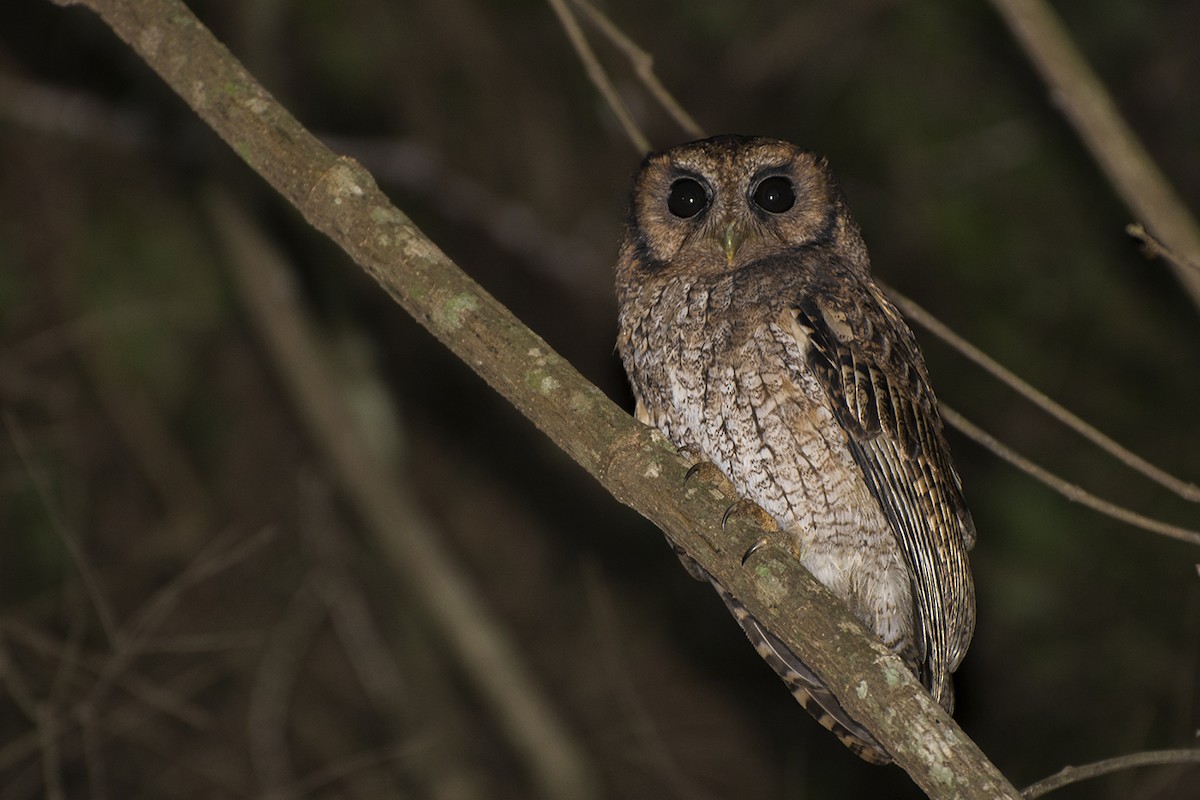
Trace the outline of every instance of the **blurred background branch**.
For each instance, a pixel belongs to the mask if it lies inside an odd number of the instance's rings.
[[[345,399],[372,432],[370,447],[410,464],[412,490],[616,794],[636,799],[693,790],[713,796],[920,796],[902,771],[865,769],[793,704],[706,588],[689,580],[650,525],[618,506],[353,269],[329,270],[342,256],[280,203],[87,14],[22,1],[0,5],[0,402],[22,432],[46,492],[38,493],[11,447],[0,446],[0,632],[29,693],[58,712],[58,740],[46,739],[6,696],[0,699],[0,797],[43,797],[50,778],[69,796],[243,796],[264,791],[248,753],[246,714],[273,630],[288,626],[299,591],[329,599],[288,697],[286,735],[293,781],[276,789],[315,796],[378,796],[400,785],[412,796],[528,797],[528,771],[417,607],[397,608],[390,569],[362,543],[326,472],[239,307],[205,205],[205,188],[219,181],[287,258]],[[600,8],[652,54],[654,71],[710,129],[779,135],[829,154],[867,235],[877,273],[976,346],[1168,475],[1194,478],[1200,325],[1188,296],[1119,233],[1131,219],[1055,110],[1002,20],[988,6],[867,0],[761,3],[607,1]],[[474,0],[224,3],[196,0],[188,4],[321,139],[360,160],[451,256],[618,403],[630,403],[612,345],[615,328],[610,272],[635,155],[583,73],[548,7]],[[1200,593],[1194,546],[1143,535],[1060,499],[952,433],[956,457],[982,537],[972,557],[980,584],[980,629],[959,677],[958,720],[1021,784],[1108,753],[1177,748],[1192,741],[1199,713]],[[1200,6],[1098,0],[1056,8],[1133,129],[1188,203],[1199,197],[1200,59],[1193,42]],[[1195,528],[1195,504],[1130,474],[919,330],[938,395],[1012,447],[1106,500]],[[46,512],[47,500],[84,547],[120,623],[134,614],[218,532],[275,531],[259,554],[192,587],[97,707],[82,702],[111,651]],[[89,357],[125,396],[140,395],[206,499],[206,510],[146,465],[90,373]],[[657,147],[691,135],[659,110],[633,59],[576,3],[577,18],[633,115]],[[1197,768],[1182,765],[1109,774],[1052,796],[1191,800]],[[338,528],[348,564],[330,572],[314,531]],[[347,570],[364,594],[367,616],[334,588]],[[390,662],[398,672],[392,685],[370,676]]]
[[[1179,254],[1180,261],[1167,261],[1196,305],[1200,307],[1200,272],[1187,268],[1186,263],[1200,263],[1200,226],[1124,119],[1112,97],[1095,74],[1050,5],[1042,0],[993,0],[993,4],[1009,26],[1047,85],[1052,101],[1068,119],[1112,186],[1135,217],[1172,251]]]
[[[535,777],[545,797],[582,798],[597,796],[594,771],[582,749],[521,658],[520,651],[477,593],[475,587],[440,544],[442,537],[420,510],[406,480],[370,452],[368,431],[357,429],[355,419],[336,393],[338,384],[297,304],[298,291],[280,254],[245,221],[245,214],[223,190],[213,188],[207,203],[235,274],[235,283],[247,308],[248,319],[256,329],[309,432],[381,553],[385,555],[400,581],[450,645],[461,669],[466,673]]]

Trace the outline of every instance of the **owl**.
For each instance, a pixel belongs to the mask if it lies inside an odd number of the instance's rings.
[[[780,528],[776,535],[788,552],[846,604],[852,613],[906,663],[939,704],[953,712],[952,675],[967,650],[975,624],[974,589],[967,556],[976,536],[951,458],[924,361],[911,331],[870,275],[865,244],[825,159],[786,142],[758,137],[718,136],[648,155],[635,178],[616,274],[619,315],[618,347],[636,398],[636,418],[661,430],[678,448],[718,467],[740,496],[760,506]],[[700,566],[681,554],[693,575],[711,581],[762,657],[778,672],[800,703],[854,752],[870,762],[887,763],[891,757],[864,726],[851,718],[813,672]]]

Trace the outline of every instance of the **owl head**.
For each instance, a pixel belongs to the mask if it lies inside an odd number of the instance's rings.
[[[824,158],[787,142],[768,138],[724,135],[681,145],[647,156],[635,178],[619,269],[667,275],[678,269],[693,274],[730,272],[765,259],[804,249],[825,248],[849,257],[851,268],[867,269],[866,249]]]

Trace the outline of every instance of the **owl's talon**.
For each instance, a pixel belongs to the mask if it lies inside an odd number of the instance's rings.
[[[727,496],[736,496],[736,490],[722,471],[710,461],[698,458],[685,474],[684,479],[685,484],[692,478],[698,479],[701,483],[710,487]]]
[[[738,501],[728,506],[722,517],[721,526],[722,531],[725,532],[728,520],[732,513],[740,506],[741,506],[743,501]]]
[[[760,549],[771,543],[771,536],[765,534],[749,546],[741,558],[741,565],[744,567],[752,555]]]
[[[729,518],[736,513],[750,517],[753,523],[769,532],[775,532],[779,530],[777,521],[755,503],[743,498],[732,503],[724,512],[721,523],[722,531],[726,529]]]

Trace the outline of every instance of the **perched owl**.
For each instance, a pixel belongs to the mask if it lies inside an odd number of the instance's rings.
[[[966,652],[974,627],[974,590],[966,554],[976,539],[924,363],[912,333],[869,274],[869,255],[825,159],[788,143],[764,138],[718,136],[649,155],[635,179],[616,275],[619,308],[619,349],[637,401],[637,419],[660,429],[675,445],[714,464],[741,494],[772,516],[789,551],[907,664],[947,712],[953,709],[952,675]],[[866,729],[850,717],[816,675],[693,561],[692,574],[711,580],[758,651],[782,677],[801,704],[857,754],[872,762],[887,763],[891,758]]]

